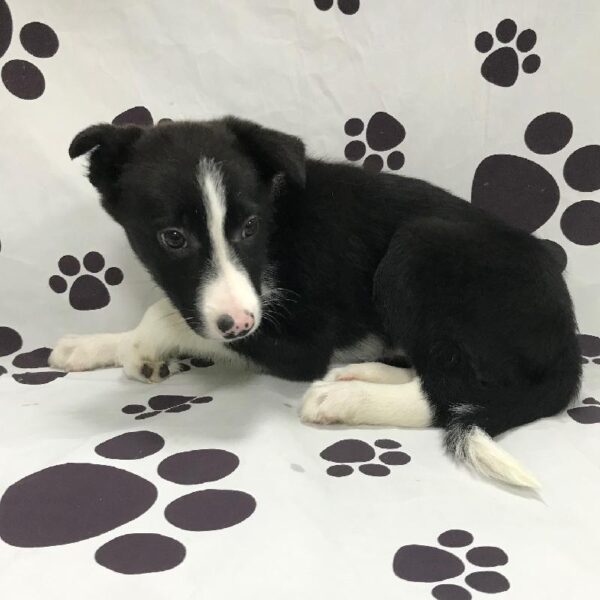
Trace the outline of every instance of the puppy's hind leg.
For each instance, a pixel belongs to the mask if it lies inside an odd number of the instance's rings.
[[[378,362],[366,362],[364,363],[355,363],[344,366],[331,369],[322,380],[327,381],[352,381],[354,380],[375,383],[386,384],[402,384],[407,383],[413,379],[416,375],[414,369],[395,367]]]
[[[339,423],[354,425],[394,426],[403,427],[429,427],[433,421],[433,410],[421,387],[419,379],[416,378],[406,384],[380,384],[357,381],[321,381],[313,383],[304,396],[301,417],[304,422],[327,424]]]

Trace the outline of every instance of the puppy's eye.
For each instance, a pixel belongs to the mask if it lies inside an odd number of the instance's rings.
[[[241,235],[242,239],[246,239],[251,237],[257,233],[259,228],[259,218],[255,216],[251,216],[246,222],[243,227]]]
[[[174,229],[167,229],[159,232],[159,239],[161,243],[165,248],[170,249],[177,250],[185,248],[187,245],[187,240],[185,235],[181,231]]]

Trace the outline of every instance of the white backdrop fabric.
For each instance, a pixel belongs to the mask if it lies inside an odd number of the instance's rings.
[[[595,505],[600,495],[600,119],[597,100],[600,92],[600,6],[597,1],[386,0],[70,1],[0,0],[0,113],[2,117],[0,227],[0,595],[24,599],[88,598],[333,599],[395,598],[461,600],[495,594],[502,598],[590,598],[599,596],[600,523]],[[116,369],[62,376],[45,365],[49,350],[61,334],[118,331],[133,327],[159,293],[133,255],[120,228],[103,212],[82,163],[68,160],[68,143],[78,131],[97,121],[151,125],[163,118],[205,119],[231,113],[302,136],[313,156],[352,161],[363,168],[391,170],[432,181],[550,242],[562,264],[576,305],[585,378],[580,398],[567,413],[508,433],[500,441],[542,481],[541,499],[520,495],[476,478],[442,454],[440,431],[304,426],[296,414],[305,387],[264,376],[234,373],[198,360],[187,372],[155,387],[128,380]]]

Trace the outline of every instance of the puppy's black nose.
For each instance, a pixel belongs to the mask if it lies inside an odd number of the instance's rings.
[[[233,328],[235,323],[232,317],[227,314],[222,314],[218,319],[216,324],[220,331],[224,333],[228,331]]]

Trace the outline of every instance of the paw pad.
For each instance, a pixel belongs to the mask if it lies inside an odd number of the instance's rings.
[[[523,157],[506,154],[498,154],[486,157],[478,166],[474,175],[471,196],[473,204],[493,214],[513,226],[532,234],[548,222],[558,209],[560,197],[560,189],[555,177],[538,163]],[[527,127],[524,136],[525,145],[533,152],[542,155],[554,154],[566,148],[572,137],[573,125],[569,118],[562,113],[548,112],[534,118]],[[584,199],[569,205],[561,215],[560,226],[563,234],[571,242],[578,245],[587,246],[600,243],[600,203],[594,200]],[[564,161],[563,179],[571,189],[582,192],[600,191],[600,145],[594,144],[575,149]],[[559,261],[562,267],[566,266],[566,254],[558,243],[547,240],[550,249]]]
[[[346,463],[363,463],[358,466],[358,470],[363,474],[376,477],[388,476],[391,472],[389,466],[398,466],[407,464],[411,459],[410,455],[397,450],[402,445],[394,440],[384,439],[377,440],[373,446],[365,441],[354,439],[345,439],[337,442],[324,449],[320,454],[321,458],[330,462],[338,463],[327,468],[327,474],[336,477],[342,477],[350,475],[354,472],[354,467]],[[380,463],[373,462],[379,450],[386,450],[378,456]]]
[[[75,543],[104,534],[139,517],[155,505],[158,495],[157,487],[145,478],[118,467],[91,463],[66,463],[48,467],[25,477],[10,486],[0,500],[0,539],[11,545],[24,548],[40,548]],[[257,507],[254,497],[244,491],[221,489],[203,489],[182,496],[169,503],[164,510],[165,519],[173,526],[189,531],[215,531],[237,525],[251,516]],[[101,546],[94,555],[98,564],[119,573],[138,574],[162,571],[174,568],[184,560],[187,551],[182,543],[168,536],[156,533],[137,532],[116,537]],[[174,454],[162,460],[157,469],[158,476],[181,486],[217,481],[229,475],[239,466],[239,458],[233,453],[219,449],[202,449]],[[112,438],[95,447],[96,454],[107,459],[134,461],[153,456],[164,448],[165,440],[157,434],[149,431],[133,431]]]
[[[404,164],[405,158],[403,153],[394,149],[405,139],[406,131],[402,124],[392,116],[384,112],[376,112],[369,120],[365,131],[364,122],[358,118],[352,118],[345,122],[344,130],[347,136],[356,137],[365,132],[365,141],[358,139],[349,142],[346,146],[344,152],[346,159],[355,162],[363,159],[368,149],[375,152],[368,155],[363,162],[363,166],[367,171],[380,172],[384,167],[383,152],[389,152],[386,161],[387,167],[391,170],[399,170]]]
[[[200,397],[192,396],[168,395],[158,395],[149,399],[148,406],[140,404],[130,404],[123,407],[122,412],[126,414],[136,415],[134,419],[139,420],[153,417],[163,413],[180,413],[189,410],[193,405],[210,403],[213,399],[211,396],[204,396]]]
[[[17,354],[12,361],[12,365],[20,369],[42,369],[48,367],[48,358],[52,350],[51,348],[41,347],[28,352]],[[12,374],[13,379],[19,383],[30,385],[38,385],[48,383],[65,376],[66,372],[52,371],[41,371],[33,372],[27,371],[25,372],[16,372]],[[22,349],[23,341],[19,333],[10,327],[2,326],[0,329],[0,357],[8,356]],[[8,372],[5,367],[0,366],[0,376]]]
[[[39,98],[45,90],[45,78],[39,68],[29,61],[20,59],[12,59],[3,65],[1,71],[1,78],[7,90],[20,99],[31,100]],[[55,55],[59,47],[59,40],[54,30],[48,25],[38,22],[30,22],[23,26],[20,31],[19,37],[21,45],[26,52],[37,58],[49,58]],[[0,58],[6,53],[12,41],[13,27],[11,12],[5,0],[0,0]]]
[[[454,553],[439,547],[414,544],[401,547],[394,556],[393,569],[396,576],[406,581],[426,583],[436,583],[456,578],[465,572],[465,562]],[[465,580],[466,585],[474,590],[485,593],[499,593],[507,591],[510,587],[509,581],[499,572],[487,570],[483,571],[475,571],[466,575]],[[475,567],[492,568],[503,566],[508,563],[508,557],[503,549],[493,546],[477,546],[466,551],[466,561]],[[453,583],[446,583],[432,587],[431,594],[437,600],[468,600],[473,597],[468,589]],[[463,530],[448,530],[438,537],[439,546],[456,549],[470,546],[474,540],[473,534]]]
[[[500,87],[511,87],[517,80],[520,68],[524,73],[533,74],[540,68],[541,60],[537,54],[529,54],[536,44],[538,35],[531,29],[526,29],[517,35],[517,24],[511,19],[504,19],[496,26],[495,38],[502,46],[493,50],[495,42],[493,35],[486,31],[480,32],[475,39],[475,46],[478,51],[487,55],[481,67],[481,74],[489,82]],[[516,49],[508,45],[516,39]],[[521,65],[519,53],[524,55]]]
[[[346,15],[352,15],[357,13],[360,7],[360,0],[337,0],[337,4],[340,11],[341,12]],[[331,9],[334,4],[334,0],[314,0],[314,3],[317,8],[322,11],[327,11]]]
[[[105,269],[105,259],[99,252],[91,251],[86,254],[83,259],[83,266],[88,273],[79,275],[81,269],[81,265],[78,259],[70,255],[65,255],[58,260],[58,267],[62,275],[52,275],[49,280],[49,286],[55,293],[60,294],[66,292],[69,286],[65,277],[78,277],[70,284],[69,299],[70,305],[78,311],[102,309],[110,303],[110,294],[105,284],[112,286],[119,285],[123,280],[123,273],[118,267],[111,267],[106,269],[102,280],[96,275]]]

